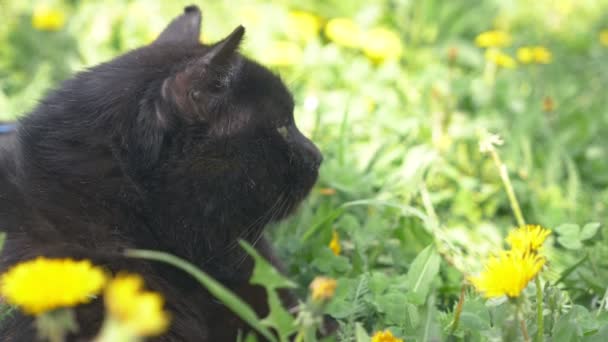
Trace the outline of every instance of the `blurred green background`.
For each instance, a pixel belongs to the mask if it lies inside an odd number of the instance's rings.
[[[478,271],[480,257],[502,245],[502,236],[516,224],[492,158],[479,151],[479,141],[492,132],[504,138],[499,153],[508,169],[526,220],[554,230],[547,248],[551,265],[544,275],[567,304],[594,310],[604,297],[608,280],[608,229],[608,96],[608,0],[452,0],[397,0],[203,1],[114,0],[102,1],[0,1],[0,120],[13,120],[31,109],[47,90],[75,72],[152,41],[171,18],[193,1],[203,9],[202,42],[210,43],[220,39],[240,23],[248,30],[242,52],[279,72],[295,95],[297,124],[321,147],[325,157],[318,186],[297,215],[271,230],[276,245],[289,264],[290,275],[304,287],[314,275],[323,273],[339,279],[340,288],[330,312],[343,322],[342,337],[347,340],[354,332],[355,320],[368,330],[389,325],[404,337],[415,339],[421,326],[408,311],[393,318],[387,293],[398,293],[400,276],[409,270],[413,259],[426,245],[435,244],[443,256],[440,270],[430,285],[433,310],[439,310],[432,324],[447,325],[465,274]],[[565,223],[583,225],[589,222],[603,223],[593,234],[575,235],[576,226],[559,226]],[[495,327],[476,326],[470,336],[500,336]],[[335,253],[328,246],[334,232],[338,233],[341,252]],[[430,299],[421,304],[404,297],[421,312]]]

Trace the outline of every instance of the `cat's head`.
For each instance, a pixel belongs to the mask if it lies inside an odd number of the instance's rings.
[[[134,63],[133,69],[143,62],[158,72],[146,84],[137,115],[132,122],[126,147],[128,164],[132,176],[160,200],[182,200],[174,205],[175,215],[190,215],[194,213],[215,220],[225,220],[227,224],[240,217],[241,224],[266,223],[288,215],[308,193],[315,182],[322,157],[315,145],[300,132],[295,124],[293,114],[294,105],[292,96],[281,80],[266,68],[244,57],[237,51],[244,35],[244,28],[240,26],[221,41],[211,45],[199,43],[201,15],[197,7],[189,6],[180,17],[175,18],[154,42],[123,59],[121,63]]]
[[[256,240],[265,224],[283,218],[293,211],[309,192],[316,181],[322,156],[313,143],[301,134],[294,122],[292,97],[280,78],[262,66],[242,56],[238,51],[245,30],[240,26],[218,43],[207,45],[199,42],[201,14],[198,8],[191,6],[173,20],[154,42],[76,75],[46,97],[34,111],[22,119],[17,133],[22,155],[18,169],[24,174],[22,184],[35,206],[42,208],[60,226],[66,226],[78,218],[82,220],[136,230],[130,233],[144,247],[155,247],[160,240],[170,249],[200,258],[222,254],[240,238]],[[144,231],[136,225],[124,223],[124,215],[149,227]]]

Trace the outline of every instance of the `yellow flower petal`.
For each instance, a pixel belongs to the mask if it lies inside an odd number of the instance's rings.
[[[63,11],[56,9],[50,9],[46,7],[39,6],[34,9],[32,16],[32,25],[35,29],[43,31],[58,31],[64,26],[65,22],[65,15]]]
[[[264,60],[266,64],[274,66],[290,66],[298,63],[302,58],[303,52],[301,47],[295,43],[286,41],[275,42],[264,54]]]
[[[0,292],[8,303],[18,306],[26,313],[36,315],[62,307],[69,307],[88,302],[101,290],[106,281],[106,275],[100,268],[93,266],[89,260],[77,261],[70,259],[48,259],[40,256],[39,258],[18,264],[3,274],[0,280]]]
[[[153,292],[143,291],[143,282],[142,278],[136,275],[124,274],[120,274],[108,284],[105,293],[105,303],[108,311],[112,317],[126,328],[138,336],[154,336],[162,333],[169,327],[169,316],[167,312],[163,311],[163,304],[164,300],[160,294]]]
[[[331,299],[334,295],[337,284],[336,280],[331,278],[319,276],[314,279],[311,283],[309,287],[311,291],[311,296],[314,301],[325,301]]]
[[[478,291],[483,293],[486,298],[506,296],[513,298],[518,297],[528,284],[541,270],[545,263],[545,259],[537,254],[529,253],[521,253],[509,251],[502,251],[496,256],[492,256],[487,260],[484,270],[479,275],[469,278],[470,281]]]
[[[599,35],[599,40],[602,45],[607,46],[608,46],[608,29],[604,30],[602,30]]]
[[[329,244],[329,248],[332,250],[335,255],[340,255],[341,251],[341,246],[339,236],[339,234],[334,230],[332,234],[332,238]]]
[[[348,18],[335,18],[330,20],[329,20],[325,28],[325,33],[329,40],[337,44],[345,47],[354,48],[359,47],[361,43],[361,31],[355,22]]]
[[[517,58],[521,63],[528,64],[534,61],[534,55],[531,47],[522,47],[517,50],[516,54]]]
[[[289,20],[288,33],[290,38],[305,41],[309,41],[317,37],[319,33],[321,26],[321,21],[319,17],[309,12],[301,11],[293,11],[289,13],[288,22]]]
[[[534,57],[534,61],[537,63],[543,64],[547,64],[551,62],[552,60],[552,55],[550,51],[546,48],[542,46],[535,46],[537,47],[533,47],[532,52]]]
[[[382,331],[379,331],[374,334],[371,339],[371,342],[404,342],[404,340],[399,338],[395,337],[390,330],[386,330]]]
[[[511,36],[507,33],[503,31],[497,30],[490,30],[492,31],[487,31],[480,34],[476,37],[475,41],[478,46],[486,48],[491,47],[506,47],[510,45],[512,40]]]
[[[392,60],[400,58],[403,53],[403,44],[401,39],[397,32],[391,30],[386,28],[375,28],[363,34],[362,44],[362,48],[367,57],[376,62],[382,62],[386,60]]]
[[[527,253],[527,252],[536,253],[542,246],[547,237],[551,234],[551,231],[543,228],[537,225],[527,225],[510,231],[506,239],[507,243],[510,245],[512,250]]]
[[[485,54],[485,58],[498,66],[511,69],[516,67],[517,65],[516,61],[510,56],[498,50],[494,49],[488,49]]]

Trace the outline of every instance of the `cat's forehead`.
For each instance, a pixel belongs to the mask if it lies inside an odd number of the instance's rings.
[[[285,84],[280,77],[261,65],[253,61],[243,58],[244,61],[241,65],[239,72],[240,87],[246,87],[250,96],[269,96],[275,98],[283,105],[287,107],[293,107],[293,97]]]

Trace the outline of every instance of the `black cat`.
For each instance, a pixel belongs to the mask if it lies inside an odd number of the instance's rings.
[[[44,98],[34,111],[20,120],[15,134],[4,144],[0,160],[0,228],[8,233],[1,261],[1,271],[17,262],[41,255],[59,257],[87,258],[113,271],[130,270],[143,275],[149,287],[163,293],[173,318],[170,330],[158,341],[231,341],[244,325],[188,276],[168,266],[121,257],[125,248],[140,248],[166,251],[193,262],[242,296],[260,313],[267,311],[262,290],[246,284],[253,265],[236,241],[242,238],[253,244],[272,261],[276,259],[261,233],[266,224],[287,217],[308,193],[315,182],[322,158],[320,152],[295,126],[293,116],[293,99],[281,80],[265,68],[239,54],[237,50],[245,31],[240,26],[218,44],[204,45],[199,42],[201,15],[197,6],[188,6],[182,15],[173,20],[154,43],[78,74]],[[77,310],[81,331],[69,340],[87,340],[98,331],[102,318],[102,307],[98,300]],[[17,315],[2,322],[0,340],[5,341],[30,341],[35,339],[30,319]]]

